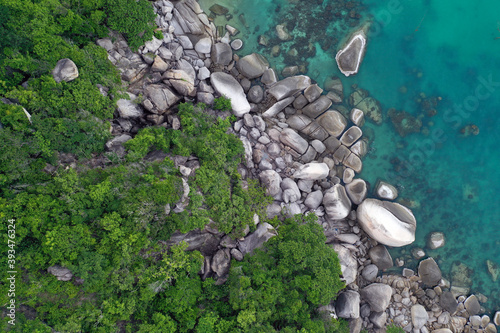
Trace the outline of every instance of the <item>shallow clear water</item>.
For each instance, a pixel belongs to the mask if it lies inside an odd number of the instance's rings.
[[[296,39],[306,36],[316,48],[315,56],[305,59],[295,58],[296,62],[306,64],[307,74],[321,85],[327,77],[340,76],[346,90],[354,83],[367,90],[383,105],[384,123],[379,126],[367,122],[363,130],[372,138],[371,151],[364,160],[364,169],[361,177],[373,184],[380,177],[398,186],[401,199],[411,205],[418,222],[416,242],[410,246],[392,251],[394,257],[405,258],[409,266],[417,264],[410,256],[410,250],[415,247],[421,247],[438,260],[444,275],[449,277],[452,262],[461,261],[474,271],[472,290],[490,297],[487,307],[491,310],[500,308],[500,279],[494,283],[485,266],[487,258],[500,265],[500,158],[498,146],[500,139],[500,38],[500,2],[493,0],[388,1],[364,0],[363,7],[356,8],[361,15],[360,24],[371,16],[373,18],[366,55],[357,75],[345,79],[338,70],[334,58],[340,42],[352,28],[354,20],[347,19],[350,10],[342,10],[335,16],[328,0],[319,5],[313,1],[303,2],[298,21],[314,22],[314,31],[300,32],[300,23],[292,33]],[[281,0],[228,1],[217,1],[237,13],[229,23],[239,28],[246,47],[238,54],[245,55],[255,51],[264,54],[275,68],[283,69],[283,62],[294,60],[284,55],[294,42],[281,43],[274,41],[269,44],[281,45],[283,50],[277,58],[270,55],[271,45],[264,47],[257,44],[259,34],[275,36],[274,26],[294,17],[289,13],[295,5],[291,1]],[[408,112],[421,120],[423,125],[420,132],[400,137],[386,114],[391,107]],[[432,251],[425,248],[427,234],[434,231],[443,231],[446,236],[446,246]],[[437,114],[430,117],[423,108],[422,97],[441,98],[436,108]],[[463,127],[474,123],[479,129],[479,135],[464,136],[459,132]],[[201,0],[201,5],[207,11],[214,0]],[[244,28],[237,16],[244,13],[248,28]],[[227,23],[223,17],[217,17],[216,23],[220,25]]]

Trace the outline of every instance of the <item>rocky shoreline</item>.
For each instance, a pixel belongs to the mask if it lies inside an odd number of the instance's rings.
[[[486,301],[484,295],[468,295],[466,273],[458,271],[451,283],[442,277],[438,264],[431,257],[420,261],[417,272],[403,267],[405,263],[398,258],[395,265],[402,268],[402,275],[379,275],[395,264],[386,247],[409,245],[415,238],[416,221],[410,209],[392,201],[397,198],[397,190],[390,184],[381,181],[371,190],[365,181],[355,177],[362,169],[362,159],[369,147],[361,129],[366,118],[376,123],[381,123],[382,113],[377,102],[360,88],[345,99],[341,80],[334,77],[324,89],[304,75],[292,75],[282,80],[263,56],[255,53],[240,58],[233,51],[239,49],[244,41],[234,38],[238,31],[230,26],[220,29],[214,25],[195,0],[168,1],[162,0],[154,3],[157,18],[156,22],[163,35],[162,40],[156,38],[148,42],[135,53],[129,49],[125,40],[119,34],[96,42],[108,51],[108,58],[117,66],[128,85],[130,100],[120,99],[111,132],[115,137],[106,145],[108,150],[123,156],[125,151],[123,144],[143,127],[157,125],[179,130],[180,124],[173,107],[179,102],[190,101],[212,104],[215,97],[223,95],[231,99],[233,114],[238,117],[231,130],[242,140],[245,151],[245,163],[238,169],[243,178],[258,178],[275,201],[268,208],[268,216],[315,213],[328,241],[338,254],[346,287],[335,302],[322,308],[333,316],[349,319],[352,332],[383,330],[391,322],[400,326],[407,332],[496,332],[500,322],[500,311],[490,318],[480,304]],[[206,259],[201,273],[204,278],[212,276],[224,284],[232,257],[238,261],[277,233],[273,227],[256,219],[257,230],[241,239],[233,240],[210,227],[185,234],[175,234],[168,243],[188,242],[190,250],[199,249]],[[196,159],[177,157],[174,161],[184,177],[185,198],[189,192],[188,178],[197,167]],[[435,247],[444,245],[443,237],[435,236],[432,241]],[[426,254],[417,251],[412,256],[422,260]],[[184,199],[172,211],[185,208]],[[366,198],[372,190],[378,199]],[[71,272],[64,271],[64,282]],[[106,88],[102,86],[101,93],[107,94]],[[49,272],[61,272],[60,267]]]

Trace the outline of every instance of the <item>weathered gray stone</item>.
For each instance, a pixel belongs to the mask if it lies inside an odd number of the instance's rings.
[[[366,281],[371,282],[375,281],[376,278],[378,274],[379,269],[378,268],[375,264],[369,264],[363,268],[361,275]]]
[[[369,304],[372,311],[377,312],[381,312],[385,311],[390,303],[390,301],[392,294],[392,288],[387,285],[379,283],[374,283],[367,286],[361,290],[361,297]]]
[[[230,253],[233,258],[238,261],[242,261],[244,257],[243,255],[238,249],[234,248],[232,249],[231,249]]]
[[[472,316],[473,315],[479,314],[481,310],[481,307],[477,298],[475,295],[471,295],[465,300],[464,304],[465,308],[469,314],[470,315]]]
[[[383,245],[378,245],[376,246],[371,248],[368,253],[370,258],[371,259],[373,264],[375,264],[378,268],[379,269],[383,271],[389,268],[393,267],[393,260],[389,252],[385,246]]]
[[[297,170],[293,175],[294,178],[312,180],[316,180],[323,179],[327,177],[330,171],[328,167],[325,163],[312,162],[301,166]]]
[[[312,118],[316,118],[324,112],[331,106],[332,102],[332,101],[325,96],[322,96],[318,98],[318,99],[311,103],[307,105],[302,109],[303,113],[304,114]]]
[[[306,152],[309,146],[306,140],[302,138],[299,134],[292,129],[286,128],[281,132],[279,137],[281,142],[286,145],[290,147],[296,151],[300,154],[302,154]]]
[[[336,252],[339,259],[343,279],[346,285],[348,285],[356,281],[357,277],[358,264],[356,260],[351,253],[347,248],[340,244],[335,243],[333,246],[334,251]]]
[[[344,157],[343,164],[347,167],[353,169],[355,172],[360,173],[362,169],[362,162],[358,155],[354,154],[355,153],[350,153],[345,159]],[[346,146],[341,146],[344,147]]]
[[[218,251],[216,253],[213,257],[211,266],[212,270],[216,273],[219,278],[226,276],[229,272],[231,256],[230,253],[230,249],[226,248]]]
[[[318,123],[331,135],[335,137],[339,137],[342,133],[347,125],[347,121],[343,115],[339,112],[334,110],[329,110],[331,111],[327,111],[317,119]]]
[[[266,189],[266,193],[270,195],[270,196],[274,196],[278,194],[280,191],[280,185],[282,180],[280,176],[276,171],[272,170],[265,170],[260,173],[259,177],[261,181]]]
[[[341,50],[336,54],[336,58],[337,64],[341,72],[346,76],[352,75],[357,73],[360,65],[364,56],[366,45],[366,37],[362,29],[355,33]]]
[[[124,99],[119,99],[117,102],[117,109],[119,113],[121,118],[127,119],[134,118],[138,118],[142,116],[143,114],[142,110],[136,105],[133,101]]]
[[[345,218],[349,215],[351,207],[351,202],[349,199],[343,186],[339,184],[336,184],[329,189],[324,193],[323,202],[326,214],[332,219],[336,220]]]
[[[340,140],[341,143],[346,146],[349,147],[362,136],[362,132],[360,128],[356,126],[352,126],[346,131],[344,133],[341,137]]]
[[[146,87],[145,92],[146,94],[157,109],[156,113],[161,114],[165,112],[173,105],[179,100],[179,97],[171,91],[168,87],[161,85],[150,85]]]
[[[419,329],[423,327],[427,322],[429,318],[429,316],[425,308],[420,304],[416,304],[411,307],[411,314],[412,322],[414,329]]]
[[[47,272],[53,275],[60,281],[70,281],[73,276],[72,272],[67,268],[56,265],[52,266],[47,269]]]
[[[261,78],[261,83],[265,84],[267,86],[271,85],[277,82],[277,75],[274,69],[270,68],[269,68],[265,70]]]
[[[300,199],[301,197],[300,191],[295,181],[289,178],[285,178],[280,184],[281,188],[284,192],[283,196],[284,202],[288,203],[289,202],[294,202]]]
[[[493,319],[494,324],[498,326],[500,326],[500,311],[497,311],[494,316]]]
[[[243,57],[236,63],[237,70],[243,75],[249,79],[254,79],[259,77],[263,75],[264,71],[269,67],[269,62],[261,55],[257,53],[253,53]]]
[[[308,76],[301,75],[297,76],[286,78],[276,83],[275,85],[268,89],[268,93],[274,97],[279,101],[280,100],[291,96],[307,88],[311,84],[311,80]]]
[[[260,223],[255,232],[252,233],[245,237],[244,241],[239,241],[238,248],[240,252],[244,255],[248,253],[252,253],[256,248],[260,247],[269,239],[277,235],[277,233],[273,226],[267,223]]]
[[[169,66],[160,56],[156,56],[152,65],[151,70],[154,72],[163,72],[167,70]]]
[[[233,56],[233,52],[229,44],[223,43],[217,43],[212,46],[211,53],[211,58],[214,64],[226,66],[232,61]]]
[[[207,37],[203,37],[205,38],[201,38],[195,45],[194,48],[197,52],[205,54],[209,54],[211,51],[212,46],[212,42],[211,38]]]
[[[223,72],[216,72],[211,74],[210,80],[214,88],[219,94],[228,98],[231,100],[231,105],[233,113],[238,117],[242,117],[246,113],[250,112],[251,107],[246,98],[246,96],[241,86],[235,78],[228,74]]]
[[[357,217],[360,224],[365,231],[374,239],[383,244],[396,247],[411,244],[415,239],[416,221],[411,211],[407,208],[399,204],[390,202],[373,199],[366,199],[358,206],[357,213]]]
[[[351,182],[345,186],[346,190],[347,193],[352,202],[353,203],[358,205],[366,198],[367,192],[367,186],[365,181],[361,179],[356,179]]]
[[[373,323],[376,328],[385,328],[387,319],[387,313],[385,312],[372,312],[369,317],[370,321]]]
[[[430,287],[436,286],[440,281],[442,277],[441,271],[438,266],[434,259],[431,257],[421,261],[418,268],[418,273],[423,283]]]
[[[256,104],[260,103],[263,99],[264,92],[261,86],[256,85],[251,87],[247,94],[247,97],[249,101]]]
[[[350,147],[351,152],[355,154],[359,157],[361,158],[365,156],[367,154],[368,150],[366,142],[364,140],[360,140]]]
[[[318,99],[323,91],[324,90],[317,85],[318,84],[314,84],[305,89],[304,93],[304,97],[306,98],[309,103],[313,102]]]
[[[304,205],[310,209],[313,210],[317,209],[321,204],[323,199],[323,194],[321,190],[317,190],[308,194],[305,201],[304,200]]]
[[[351,121],[357,126],[361,127],[363,126],[365,121],[364,119],[364,115],[363,111],[356,108],[352,108],[354,109],[351,109],[350,116]]]
[[[359,318],[360,302],[360,296],[358,292],[350,290],[341,293],[337,298],[335,305],[337,316],[341,318]]]
[[[380,180],[376,183],[375,191],[378,197],[382,199],[393,200],[397,198],[398,194],[398,192],[396,188],[392,185],[384,181]]]
[[[64,81],[68,82],[76,79],[79,75],[78,69],[76,65],[72,60],[66,58],[58,61],[53,71],[52,70],[52,75],[54,79],[57,83]]]
[[[262,117],[268,118],[272,118],[274,117],[280,112],[293,102],[294,98],[293,97],[289,97],[275,103],[268,109],[262,114]]]
[[[428,237],[427,241],[427,245],[431,250],[436,249],[444,246],[445,244],[445,238],[444,233],[440,232],[432,232]]]

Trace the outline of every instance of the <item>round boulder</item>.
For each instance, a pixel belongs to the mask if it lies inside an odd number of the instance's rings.
[[[445,245],[445,240],[444,233],[440,232],[432,232],[429,236],[427,240],[427,245],[431,250],[436,249],[441,247]]]
[[[426,310],[423,305],[417,304],[416,304],[411,307],[411,316],[414,329],[419,329],[423,327],[426,323],[429,318],[429,316]]]
[[[262,172],[261,172],[259,176],[260,179],[266,189],[266,193],[270,195],[270,196],[274,196],[278,194],[279,193],[281,189],[280,188],[281,182],[282,180],[280,176],[276,171],[272,170],[266,170]]]
[[[255,53],[242,57],[237,63],[236,66],[239,72],[244,76],[249,79],[254,79],[260,77],[269,66],[268,62],[262,55]]]
[[[79,75],[78,69],[75,63],[69,59],[65,58],[58,61],[52,73],[54,79],[58,84],[62,81],[68,82],[76,79]]]
[[[442,277],[441,271],[439,267],[433,258],[427,258],[429,259],[422,260],[419,264],[418,273],[423,283],[430,287],[436,286],[440,281]]]
[[[359,318],[360,306],[360,296],[358,292],[349,290],[340,294],[337,299],[335,305],[337,316],[341,318]]]
[[[393,267],[393,261],[392,257],[387,249],[384,245],[378,245],[376,246],[371,248],[368,253],[371,260],[373,264],[377,266],[379,270],[385,270],[389,268]]]
[[[367,186],[365,181],[361,179],[356,179],[346,185],[346,190],[349,197],[353,203],[358,205],[366,198],[367,192]]]
[[[379,283],[374,283],[369,285],[361,290],[361,295],[364,300],[369,304],[372,311],[375,312],[382,312],[386,310],[390,302],[392,294],[392,288],[388,285],[383,284]]]
[[[310,180],[316,180],[323,179],[327,177],[330,171],[328,165],[324,163],[312,162],[301,166],[293,175],[294,178]]]
[[[324,193],[323,201],[323,205],[325,209],[326,213],[330,218],[335,220],[342,219],[348,216],[350,212],[351,208],[351,202],[349,199],[343,186],[339,184],[336,184]]]
[[[370,264],[363,268],[361,275],[367,281],[371,282],[375,281],[376,278],[378,274],[379,269],[378,268],[375,264]]]
[[[366,199],[358,206],[357,213],[358,220],[365,232],[378,242],[389,246],[398,247],[410,244],[415,240],[416,220],[411,211],[407,208],[397,203],[390,202],[373,199]]]
[[[392,185],[384,181],[378,181],[375,188],[375,191],[378,197],[382,199],[393,200],[397,198],[398,194],[398,192],[396,188]]]

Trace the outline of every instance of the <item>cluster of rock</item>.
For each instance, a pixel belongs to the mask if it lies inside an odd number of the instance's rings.
[[[258,178],[274,201],[268,208],[268,216],[315,213],[328,241],[338,254],[344,279],[347,287],[334,304],[326,305],[325,310],[350,320],[352,332],[358,332],[363,328],[375,330],[395,322],[409,332],[496,332],[495,326],[484,317],[477,317],[482,311],[476,296],[464,297],[468,291],[450,287],[441,276],[441,272],[432,258],[422,261],[417,275],[406,268],[402,276],[378,276],[380,272],[392,267],[393,261],[385,245],[398,246],[409,244],[415,239],[416,220],[409,209],[394,201],[398,194],[396,188],[385,182],[378,182],[374,189],[355,175],[362,171],[362,158],[367,152],[367,140],[362,137],[365,116],[376,123],[382,122],[380,105],[362,89],[356,89],[348,98],[349,109],[343,105],[343,87],[339,79],[330,80],[327,94],[306,75],[293,75],[281,80],[264,56],[255,53],[240,58],[232,52],[241,45],[230,40],[237,31],[227,25],[225,33],[213,25],[194,0],[169,1],[163,0],[154,4],[157,15],[157,23],[164,35],[163,40],[153,39],[135,53],[130,50],[123,38],[97,40],[108,51],[109,59],[121,70],[123,81],[128,81],[131,100],[120,100],[113,126],[114,138],[106,145],[108,150],[124,154],[123,143],[130,139],[140,127],[155,125],[176,129],[180,128],[175,106],[179,101],[193,101],[211,104],[216,96],[223,95],[231,99],[232,112],[238,117],[231,131],[241,139],[245,150],[245,162],[238,167],[243,179]],[[231,259],[240,260],[277,233],[272,226],[255,218],[256,231],[236,240],[219,232],[210,224],[202,230],[194,230],[186,234],[176,233],[165,244],[169,246],[186,240],[189,250],[198,250],[204,255],[205,261],[200,273],[203,278],[214,277],[223,284],[228,274]],[[174,161],[183,176],[184,195],[171,211],[180,212],[187,206],[189,189],[187,180],[199,165],[196,158],[175,157]],[[161,153],[155,152],[146,157],[151,159],[162,158]],[[162,283],[151,285],[156,292],[162,289]],[[371,189],[378,199],[367,198]],[[404,262],[398,261],[396,266],[403,266]],[[498,313],[493,322],[500,320]],[[434,241],[440,247],[437,237]]]

